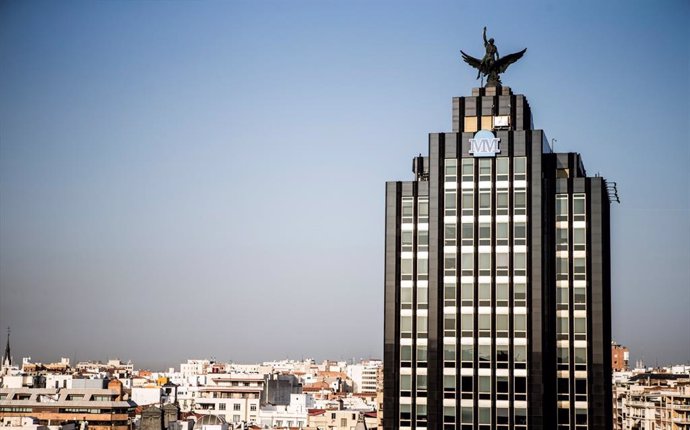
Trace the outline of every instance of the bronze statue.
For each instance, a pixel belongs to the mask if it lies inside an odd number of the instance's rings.
[[[483,75],[488,77],[486,86],[500,86],[501,82],[499,74],[505,72],[509,65],[520,59],[526,51],[526,49],[506,56],[502,58],[499,56],[497,47],[495,46],[493,37],[487,40],[486,33],[486,27],[484,27],[483,34],[484,45],[486,51],[484,57],[480,60],[468,55],[461,50],[463,60],[471,66],[478,69],[477,80]]]

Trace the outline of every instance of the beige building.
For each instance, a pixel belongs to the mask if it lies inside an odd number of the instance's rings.
[[[644,374],[636,375],[627,381],[617,383],[614,387],[614,430],[690,430],[690,375],[662,374]]]

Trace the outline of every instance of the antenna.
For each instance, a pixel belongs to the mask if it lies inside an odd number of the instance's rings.
[[[604,178],[604,182],[606,186],[606,188],[610,203],[616,202],[616,203],[620,204],[620,199],[618,193],[617,187],[617,183],[615,182],[610,182],[605,179]]]

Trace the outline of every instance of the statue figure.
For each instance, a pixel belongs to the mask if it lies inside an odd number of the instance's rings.
[[[468,55],[461,50],[463,60],[471,66],[478,69],[477,80],[483,75],[488,77],[486,87],[501,85],[499,74],[505,72],[509,65],[520,59],[526,51],[526,49],[506,56],[502,58],[499,56],[498,51],[493,38],[487,40],[486,33],[486,27],[484,27],[483,33],[483,37],[485,49],[485,56],[480,60]]]
[[[494,39],[490,38],[487,42],[486,31],[486,25],[483,29],[483,37],[484,45],[486,52],[481,62],[482,67],[478,71],[477,79],[481,78],[480,77],[482,68],[491,67],[489,66],[499,59],[499,56],[497,48],[494,43]]]

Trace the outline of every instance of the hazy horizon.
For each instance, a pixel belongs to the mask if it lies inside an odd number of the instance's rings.
[[[526,55],[503,75],[503,83],[529,99],[536,128],[544,129],[558,152],[580,152],[589,175],[598,173],[617,184],[622,203],[611,210],[613,339],[631,349],[631,363],[643,358],[647,364],[690,363],[690,152],[688,84],[690,2],[576,2],[372,2],[360,1],[98,2],[7,1],[0,3],[0,340],[4,346],[7,326],[11,326],[12,355],[48,362],[64,356],[79,360],[131,359],[136,366],[162,370],[193,358],[256,362],[285,358],[346,359],[383,356],[384,182],[412,179],[411,157],[427,153],[427,134],[451,130],[451,100],[479,86],[475,72],[460,60],[460,51],[482,56],[482,27],[486,25],[502,56],[526,48]]]

